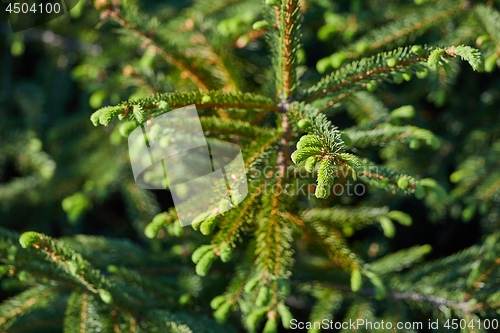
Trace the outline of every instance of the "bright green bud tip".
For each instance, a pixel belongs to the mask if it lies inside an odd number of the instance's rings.
[[[490,39],[488,35],[481,35],[477,37],[476,41],[476,45],[479,46],[480,46],[485,42],[489,41]]]
[[[215,220],[216,220],[216,216],[214,216],[208,218],[202,222],[199,229],[200,229],[200,232],[204,235],[209,235],[214,229],[216,225]],[[222,201],[222,204],[224,204],[224,201]]]
[[[144,232],[147,237],[151,239],[156,237],[158,233],[158,226],[156,225],[157,224],[153,222],[149,224],[146,227]]]
[[[347,61],[347,57],[346,54],[342,52],[337,52],[339,53],[335,53],[330,56],[330,59],[332,67],[337,68],[339,68],[346,59]]]
[[[41,237],[39,233],[32,231],[31,231],[23,233],[20,237],[19,240],[20,245],[24,248],[26,248],[35,244],[41,241]]]
[[[419,45],[414,45],[413,47],[412,45],[411,51],[416,54],[419,55],[423,53],[423,48]]]
[[[169,103],[165,101],[160,101],[158,104],[158,108],[163,109],[169,109]]]
[[[77,275],[80,269],[80,268],[77,262],[70,260],[68,260],[67,263],[68,268],[71,274],[76,275]]]
[[[113,298],[110,292],[106,290],[102,289],[101,288],[98,292],[100,297],[104,303],[109,304],[113,302]]]
[[[397,182],[398,186],[401,190],[404,190],[408,188],[409,184],[409,180],[405,177],[400,177]]]
[[[252,27],[253,30],[259,30],[263,28],[265,28],[269,26],[269,23],[267,21],[263,20],[259,21],[258,21],[253,24]]]
[[[380,189],[381,188],[382,189],[387,187],[389,183],[388,179],[383,179],[381,180],[380,181],[378,185]]]
[[[312,123],[307,119],[300,119],[298,123],[298,127],[302,129],[309,127]]]
[[[497,66],[498,55],[496,54],[494,54],[490,56],[485,60],[485,71],[488,72],[492,72]]]
[[[276,317],[271,317],[267,316],[269,317],[266,323],[262,332],[265,333],[276,333],[278,328],[278,325]]]
[[[383,216],[382,215],[379,219],[380,224],[382,228],[384,235],[389,238],[393,238],[395,233],[395,229],[394,225],[391,220],[387,217]]]
[[[356,47],[356,52],[361,53],[365,52],[369,47],[369,46],[370,45],[365,42],[361,42],[357,44],[356,43],[355,49]]]
[[[393,57],[394,58],[391,58],[387,60],[387,64],[389,67],[393,67],[396,66],[397,62],[397,59]]]
[[[221,324],[225,322],[228,316],[231,306],[231,302],[223,302],[214,313],[214,317],[219,324]]]
[[[211,308],[214,310],[218,308],[222,303],[226,302],[227,297],[224,295],[218,295],[220,296],[216,296],[210,303]]]
[[[416,76],[420,79],[421,79],[425,78],[428,74],[428,69],[423,69],[423,70],[416,73]]]
[[[120,124],[118,129],[121,136],[124,137],[128,137],[128,136],[136,127],[135,121],[129,121],[121,124]]]
[[[220,257],[222,262],[228,262],[231,260],[232,256],[232,249],[229,243],[223,243],[220,247]]]
[[[310,173],[312,173],[315,167],[317,162],[317,158],[315,156],[311,156],[306,160],[305,167],[306,171]]]
[[[390,115],[391,115],[391,119],[403,119],[401,118],[409,119],[414,117],[415,116],[415,112],[414,107],[410,105],[405,105],[407,106],[402,106],[392,111]]]
[[[107,271],[110,273],[114,274],[119,272],[119,270],[117,266],[113,265],[108,265],[107,267]]]
[[[403,73],[402,76],[405,81],[410,81],[412,77],[412,74],[410,73]]]
[[[371,81],[366,84],[366,86],[367,90],[371,92],[375,91],[377,87],[377,82],[374,80]]]
[[[319,185],[321,186],[317,186],[315,192],[315,196],[318,198],[325,199],[328,197],[329,191],[328,187],[327,186],[323,186]]]
[[[273,6],[278,6],[280,5],[280,1],[274,0],[267,0],[265,1],[266,5]]]
[[[317,61],[316,68],[319,73],[323,73],[327,71],[331,66],[331,62],[330,58],[323,58]]]
[[[416,150],[420,148],[420,142],[418,140],[414,139],[410,141],[409,146],[411,149]]]
[[[359,269],[357,268],[351,272],[351,289],[353,292],[357,292],[361,288],[362,282],[362,275]]]
[[[204,95],[202,98],[202,102],[205,103],[209,103],[211,101],[211,97],[207,95]]]
[[[198,262],[195,269],[196,273],[200,276],[205,276],[209,270],[212,264],[215,257],[215,253],[212,251],[208,251],[208,252],[204,254]]]

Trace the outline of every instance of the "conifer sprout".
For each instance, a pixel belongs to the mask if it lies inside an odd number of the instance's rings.
[[[68,56],[74,80],[84,88],[82,116],[61,110],[47,113],[58,105],[80,105],[80,99],[56,96],[64,83],[40,89],[17,81],[10,89],[10,71],[1,77],[2,90],[25,98],[0,108],[10,127],[12,114],[23,114],[27,129],[0,135],[0,214],[8,227],[22,229],[21,235],[0,227],[0,272],[2,292],[9,297],[0,303],[0,332],[124,332],[277,333],[286,329],[311,332],[413,332],[436,331],[491,332],[498,331],[500,262],[500,204],[498,77],[486,72],[497,71],[500,46],[500,14],[497,1],[399,1],[201,0],[160,3],[130,0],[97,0],[90,6],[77,7],[85,17],[68,16],[79,49]],[[60,54],[44,47],[64,48],[72,46],[73,37],[54,46],[36,31],[22,38],[42,40],[47,59]],[[24,56],[18,37],[3,65]],[[41,91],[52,91],[43,102],[36,104]],[[99,45],[99,56],[81,50]],[[341,326],[361,320],[374,326]],[[462,239],[456,230],[475,230]],[[67,71],[56,58],[57,71]],[[440,235],[452,225],[454,233]],[[439,328],[427,326],[438,320]],[[52,129],[41,135],[44,125]]]

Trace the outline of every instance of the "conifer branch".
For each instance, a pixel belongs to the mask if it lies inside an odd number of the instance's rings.
[[[213,132],[219,134],[228,134],[237,135],[238,137],[251,138],[255,138],[259,136],[267,135],[271,135],[276,134],[271,131],[265,128],[254,126],[247,122],[239,120],[225,120],[218,117],[200,117],[200,122],[204,131]]]
[[[278,25],[280,32],[280,48],[278,58],[281,63],[281,67],[280,72],[282,76],[280,81],[282,85],[280,88],[280,92],[285,100],[291,97],[291,94],[295,89],[297,85],[295,67],[297,66],[296,51],[300,46],[299,35],[300,21],[300,7],[299,0],[283,0],[281,6],[279,14],[279,18],[277,18]]]
[[[132,314],[136,305],[134,301],[128,306],[123,307],[117,300],[123,301],[126,299],[117,292],[112,293],[109,291],[113,289],[113,283],[103,276],[99,271],[94,269],[89,262],[85,260],[78,254],[45,235],[34,232],[26,232],[20,236],[19,242],[23,248],[34,248],[47,254],[46,260],[57,264],[63,268],[68,273],[85,289],[95,294],[99,295],[104,303],[112,304],[123,311]]]
[[[406,226],[412,223],[410,215],[384,207],[391,194],[399,196],[390,207],[401,206],[402,194],[411,194],[432,208],[428,215],[448,213],[448,194],[434,179],[417,177],[429,149],[411,152],[423,143],[437,149],[440,139],[429,131],[411,125],[416,110],[406,105],[391,112],[381,101],[392,104],[420,91],[411,83],[380,99],[372,92],[380,82],[401,83],[434,71],[426,82],[427,90],[435,90],[434,102],[459,79],[459,58],[468,62],[476,72],[486,65],[479,51],[468,46],[431,47],[415,45],[386,52],[347,65],[300,92],[300,75],[309,80],[314,76],[300,53],[300,9],[305,0],[266,0],[264,20],[256,22],[261,3],[248,0],[194,0],[194,5],[178,14],[177,9],[162,10],[157,18],[142,15],[134,0],[96,0],[95,7],[103,7],[101,18],[115,20],[124,32],[127,55],[140,48],[149,50],[138,63],[143,81],[121,84],[122,88],[133,88],[137,97],[153,91],[176,91],[102,107],[90,117],[94,125],[109,125],[116,118],[125,122],[109,129],[113,146],[102,146],[104,130],[72,141],[76,125],[56,131],[56,138],[43,138],[61,167],[55,198],[51,200],[52,186],[42,188],[54,173],[54,163],[38,149],[41,143],[30,139],[18,145],[0,145],[0,165],[6,165],[0,178],[12,176],[11,161],[21,173],[35,171],[11,188],[0,185],[0,204],[37,185],[32,203],[60,206],[59,197],[65,198],[62,207],[77,206],[78,194],[97,204],[118,190],[134,229],[142,232],[143,222],[151,221],[145,229],[145,248],[130,241],[80,235],[56,240],[32,231],[19,236],[0,229],[0,275],[29,289],[0,305],[0,329],[9,330],[88,332],[234,332],[225,324],[231,311],[240,310],[244,328],[251,332],[277,333],[279,318],[286,330],[294,317],[285,305],[304,305],[299,310],[311,310],[308,303],[291,296],[292,278],[316,300],[309,317],[316,322],[344,315],[344,320],[412,321],[415,308],[437,319],[447,307],[456,316],[483,320],[500,307],[500,293],[494,282],[499,276],[498,232],[484,244],[411,269],[430,251],[430,245],[418,246],[382,256],[388,242],[359,235],[363,242],[348,238],[357,230],[375,225],[389,238],[395,234],[394,221]],[[239,143],[247,172],[248,196],[237,206],[226,206],[198,216],[191,228],[183,228],[173,206],[161,214],[153,193],[138,189],[132,178],[119,182],[127,160],[124,137],[138,126],[157,116],[192,104],[199,108],[203,133],[214,142]],[[342,33],[345,42],[366,30],[365,13],[379,22],[389,17],[395,20],[334,55],[346,58],[400,45],[420,35],[423,42],[440,42],[424,33],[444,21],[458,27],[454,33],[446,26],[439,33],[469,43],[480,34],[475,43],[489,54],[488,69],[497,65],[498,9],[477,4],[476,16],[463,15],[472,5],[467,1],[445,0],[404,16],[392,7],[355,9],[346,21],[318,2],[327,17],[350,23]],[[497,100],[494,87],[465,105],[453,101],[451,129],[446,136],[450,143],[438,152],[440,161],[463,161],[450,179],[458,185],[450,212],[456,218],[463,202],[465,215],[477,214],[493,231],[500,208],[496,202],[500,191],[495,125],[480,129],[478,139],[451,140],[471,130],[465,119],[495,124],[491,111]],[[129,72],[116,73],[106,50],[105,56],[90,60],[84,59],[82,66],[106,74],[106,80],[95,81],[99,103],[106,102],[124,94],[115,84]],[[368,191],[354,198],[347,193],[331,195],[334,185],[347,185],[349,178],[369,184]],[[73,171],[64,168],[64,162],[76,155],[58,151],[67,137],[72,139],[70,149],[86,159],[76,167],[76,183],[70,183]],[[267,63],[265,51],[253,52],[261,41],[245,44],[247,38],[257,38],[265,32],[269,39],[272,67],[258,72]],[[234,189],[244,180],[226,176],[226,186],[214,189],[213,199]],[[209,308],[202,302],[220,287],[225,291],[209,303],[218,325],[201,315]],[[62,324],[44,326],[40,316],[52,317],[67,308]],[[332,119],[345,109],[356,125],[345,129],[343,117]],[[153,74],[157,60],[165,60],[170,71]],[[226,266],[203,279],[218,257]],[[462,119],[462,109],[477,108],[477,117]],[[191,194],[185,204],[199,207],[199,194]],[[216,279],[236,273],[226,288]],[[64,225],[64,233],[79,230],[78,222]],[[294,245],[312,250],[293,256]],[[378,149],[385,165],[376,164],[366,157],[377,158]],[[185,259],[189,256],[196,265],[195,276]],[[321,111],[342,101],[328,116]],[[84,80],[95,79],[94,73],[80,73]],[[425,123],[428,112],[424,109],[418,114]],[[261,93],[242,93],[246,83],[250,89]],[[304,200],[314,190],[318,200]],[[195,86],[199,90],[184,92],[178,89]],[[306,21],[309,33],[317,22]],[[472,72],[467,71],[462,79],[467,83]],[[133,237],[134,230],[118,230]],[[295,261],[304,271],[292,270]],[[22,327],[33,316],[33,325]],[[42,296],[29,294],[37,288]],[[52,286],[39,288],[38,282]],[[434,168],[424,170],[432,176]],[[216,233],[208,240],[201,237]],[[164,25],[158,18],[168,18]],[[82,155],[91,147],[96,150]]]
[[[210,55],[212,60],[216,65],[220,73],[218,76],[221,76],[224,81],[224,85],[222,88],[223,91],[229,92],[233,92],[242,91],[242,82],[241,73],[237,71],[237,67],[238,63],[233,59],[229,53],[225,52],[225,45],[222,45],[216,49],[209,43],[204,36],[204,44]]]
[[[355,61],[327,76],[315,85],[304,92],[304,101],[311,101],[328,94],[336,93],[339,98],[343,93],[346,97],[349,91],[352,91],[353,86],[367,83],[373,79],[381,81],[383,77],[386,77],[397,70],[412,66],[415,71],[423,68],[421,64],[427,60],[431,51],[436,48],[425,47],[425,51],[415,53],[411,52],[411,47],[401,48],[396,50],[379,54],[370,58],[366,58],[360,61]],[[391,66],[387,65],[387,60],[396,58],[396,62]]]
[[[483,27],[487,32],[490,39],[494,42],[497,47],[500,43],[500,25],[499,21],[500,17],[500,13],[496,10],[486,5],[480,4],[474,8],[475,15],[481,23]]]
[[[476,289],[478,289],[485,279],[486,280],[500,265],[500,258],[498,258],[488,269],[475,280],[471,287],[467,292],[464,297],[464,301],[468,301],[471,299],[472,295]]]
[[[345,106],[350,117],[354,119],[358,124],[357,128],[362,129],[369,129],[374,128],[378,125],[388,120],[389,110],[372,94],[366,91],[359,91],[349,97],[344,99],[342,104]]]
[[[192,67],[179,57],[168,51],[152,36],[142,31],[131,23],[125,17],[121,15],[119,9],[111,7],[112,8],[107,9],[107,15],[129,31],[135,33],[142,41],[155,46],[156,52],[164,58],[167,62],[172,64],[176,67],[201,90],[208,92],[209,88],[206,84],[204,79],[194,71]]]
[[[346,144],[346,148],[357,147],[363,147],[380,145],[382,146],[391,142],[403,142],[409,144],[412,148],[414,143],[417,148],[421,140],[428,145],[436,149],[440,147],[440,140],[430,131],[412,126],[395,126],[387,125],[385,126],[380,126],[377,128],[369,130],[361,130],[358,128],[345,129],[343,132],[349,139],[348,144]]]
[[[321,245],[330,259],[344,269],[350,271],[355,269],[362,270],[363,265],[361,260],[355,253],[351,252],[344,239],[338,230],[329,228],[325,226],[316,220],[304,220],[290,213],[284,213],[287,219],[303,229],[313,240],[321,240]]]
[[[224,84],[221,90],[228,92],[235,92],[241,90],[238,86],[236,82],[238,81],[233,78],[232,72],[227,68],[218,52],[215,51],[213,46],[208,42],[206,37],[201,33],[197,33],[191,38],[196,40],[198,44],[203,45],[203,55],[199,55],[209,63],[214,65],[212,69],[211,65],[209,69],[213,74],[215,76],[220,77]]]
[[[17,317],[24,316],[34,309],[45,306],[50,298],[50,295],[54,293],[53,289],[42,285],[38,285],[27,290],[11,298],[0,305],[0,328],[4,329],[8,329]]]
[[[245,168],[247,169],[265,152],[269,150],[276,142],[282,138],[283,134],[279,131],[276,135],[269,138],[264,142],[260,145],[258,147],[257,151],[253,152],[253,154],[247,158],[246,157]]]
[[[424,245],[420,246],[415,246],[411,248],[400,250],[394,253],[389,254],[375,261],[370,263],[370,271],[374,272],[380,276],[387,276],[391,273],[405,269],[410,267],[423,260],[424,256],[430,253],[433,248],[429,245]]]
[[[386,216],[389,211],[387,207],[345,207],[335,206],[331,208],[317,208],[304,211],[300,214],[303,221],[310,222],[319,221],[330,224],[338,228],[349,227],[359,229],[367,225],[373,224],[380,216]]]
[[[496,171],[497,172],[493,171],[481,184],[477,189],[476,192],[478,196],[481,200],[486,200],[491,199],[498,193],[500,193],[500,172]]]
[[[315,285],[311,287],[313,295],[315,296],[317,300],[312,310],[309,318],[311,322],[316,323],[320,323],[324,320],[333,319],[334,314],[339,308],[342,303],[343,298],[341,294],[334,290],[326,287]],[[356,317],[357,320],[359,318],[359,314]]]
[[[243,224],[250,220],[250,218],[255,214],[250,210],[253,208],[262,192],[265,183],[260,183],[245,201],[241,204],[241,208],[238,212],[238,215],[235,217],[231,214],[225,217],[220,224],[220,228],[219,232],[215,235],[212,242],[219,245],[219,246],[224,243],[228,243],[234,246],[236,241],[240,236],[240,232]],[[271,175],[269,172],[267,176]]]
[[[337,103],[354,92],[366,87],[370,83],[383,81],[396,76],[400,76],[404,73],[412,73],[427,69],[423,64],[425,63],[431,68],[436,69],[440,66],[444,66],[445,63],[443,59],[459,55],[462,59],[468,61],[474,70],[482,71],[484,64],[484,60],[477,50],[466,46],[462,46],[450,47],[445,49],[437,47],[423,47],[416,45],[411,47],[401,48],[388,52],[381,53],[370,58],[365,58],[351,63],[320,80],[317,84],[305,91],[303,95],[303,99],[308,102],[327,99],[327,105],[331,106]],[[459,52],[455,52],[458,48]]]
[[[413,39],[421,35],[431,28],[443,21],[451,19],[464,12],[464,6],[461,2],[450,1],[442,4],[430,4],[424,9],[408,15],[381,28],[375,30],[371,32],[366,36],[353,43],[351,47],[340,51],[346,58],[351,59],[356,58],[364,54],[378,50],[382,48],[393,47],[399,41],[407,42],[409,39]]]

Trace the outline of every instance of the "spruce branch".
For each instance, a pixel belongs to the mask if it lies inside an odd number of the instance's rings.
[[[116,106],[107,106],[100,109],[93,113],[91,117],[92,123],[96,126],[100,124],[105,126],[109,125],[115,117],[133,119],[133,110],[139,107],[144,116],[142,117],[153,117],[164,113],[174,109],[194,104],[200,108],[211,108],[234,109],[278,111],[278,106],[270,99],[260,95],[249,93],[228,93],[219,91],[201,92],[181,92],[158,94],[152,97],[143,99],[136,101],[126,101]]]
[[[421,48],[422,52],[412,52],[412,47],[406,47],[382,53],[372,57],[353,62],[325,77],[316,84],[304,92],[303,97],[305,101],[311,101],[335,92],[338,97],[342,94],[347,94],[352,88],[360,85],[364,87],[369,81],[373,80],[382,81],[382,78],[386,77],[397,71],[407,67],[412,67],[413,70],[420,70],[424,68],[421,63],[426,61],[431,51],[436,48],[429,47]],[[391,59],[397,59],[391,62],[389,67],[388,61]]]
[[[406,72],[414,73],[425,69],[424,63],[433,68],[437,68],[445,65],[446,58],[454,57],[458,56],[454,49],[460,48],[460,56],[471,64],[474,70],[481,71],[484,65],[484,60],[478,52],[471,48],[464,46],[450,47],[446,49],[438,47],[423,47],[416,45],[411,47],[399,48],[389,52],[380,53],[370,58],[365,58],[351,63],[325,77],[315,85],[308,89],[303,94],[303,100],[309,102],[322,99],[327,101],[327,106],[331,106],[337,103],[354,92],[362,89],[372,82],[381,82],[395,76],[400,76]]]
[[[195,37],[199,44],[203,46],[203,51],[202,58],[206,60],[209,64],[214,64],[213,69],[211,65],[209,69],[215,77],[219,77],[225,85],[220,89],[227,92],[234,92],[241,91],[241,79],[237,76],[238,72],[233,69],[231,70],[229,66],[235,66],[236,64],[230,55],[230,53],[223,52],[223,46],[214,48],[213,44],[217,45],[216,41],[211,37],[208,41],[206,36],[201,33],[197,33]]]
[[[409,144],[412,147],[418,147],[420,141],[424,142],[428,145],[435,149],[439,148],[440,144],[440,140],[430,131],[413,126],[395,126],[384,124],[386,126],[380,126],[377,128],[369,130],[361,130],[356,127],[345,130],[341,132],[348,137],[348,143],[345,148],[374,146],[378,145],[382,146],[394,142],[401,142]]]
[[[360,229],[377,221],[378,218],[382,216],[386,216],[389,211],[387,207],[347,207],[335,206],[331,208],[316,208],[303,211],[300,215],[303,221],[310,222],[319,221],[330,224],[337,228],[343,228],[347,227],[351,228]]]
[[[283,137],[283,133],[279,130],[276,135],[270,137],[268,136],[263,139],[265,141],[259,142],[254,146],[258,149],[249,150],[249,153],[245,163],[245,168],[248,170],[250,166],[256,162],[263,154],[267,152]],[[245,149],[245,155],[247,155],[247,151]]]
[[[24,316],[31,312],[34,309],[44,307],[56,291],[52,288],[42,285],[37,285],[7,300],[0,305],[0,328],[4,330],[9,328],[15,321],[19,317]]]
[[[471,287],[467,292],[464,297],[464,301],[469,301],[471,298],[475,290],[478,289],[483,282],[485,280],[496,270],[497,270],[500,265],[500,258],[497,258],[494,263],[490,265],[490,267],[475,280]]]
[[[200,117],[200,122],[204,130],[208,132],[212,132],[215,134],[226,134],[235,135],[239,137],[248,138],[254,138],[265,135],[271,135],[276,134],[266,128],[254,126],[247,122],[239,120],[226,120],[219,117]]]
[[[256,213],[252,211],[257,203],[259,197],[265,184],[261,182],[249,196],[240,206],[241,208],[225,217],[219,225],[219,230],[211,242],[220,246],[225,243],[235,246],[236,241],[241,237],[241,230],[244,224],[250,222]],[[269,177],[272,174],[268,174]]]
[[[277,81],[281,83],[280,92],[283,100],[288,100],[295,89],[297,87],[296,68],[298,62],[296,53],[298,48],[300,48],[299,32],[300,26],[300,7],[299,0],[283,0],[279,12],[279,18],[277,18],[280,36],[279,39],[279,47],[278,60],[282,66],[277,73],[281,73],[281,78]]]
[[[310,291],[316,299],[315,304],[311,311],[310,317],[310,321],[320,323],[325,319],[329,320],[333,319],[335,313],[340,307],[343,301],[343,295],[334,290],[317,285],[310,286],[303,286],[303,290],[311,289]],[[356,318],[359,318],[359,313],[358,313]]]
[[[386,122],[389,115],[389,111],[382,102],[371,93],[366,91],[359,91],[344,99],[342,103],[345,107],[350,117],[356,121],[359,129],[371,129],[382,123]]]
[[[344,238],[338,230],[327,227],[326,225],[315,219],[309,220],[304,220],[291,213],[285,213],[284,216],[287,220],[303,229],[305,233],[309,235],[310,239],[321,240],[320,246],[324,249],[326,253],[331,260],[342,268],[350,272],[356,269],[363,270],[363,263],[360,257],[350,250]]]
[[[458,1],[449,1],[444,3],[430,4],[421,10],[409,14],[404,17],[400,17],[396,20],[378,29],[373,30],[367,35],[353,43],[349,47],[338,51],[348,59],[353,59],[361,56],[361,55],[385,48],[392,47],[413,40],[427,31],[446,20],[450,20],[459,15],[464,13],[464,4]]]
[[[56,264],[60,267],[79,283],[82,288],[89,291],[94,294],[99,295],[103,302],[108,304],[112,304],[124,312],[133,313],[136,304],[134,299],[131,303],[123,305],[117,302],[117,300],[127,303],[127,299],[114,289],[114,284],[97,270],[92,267],[90,263],[82,258],[81,256],[62,244],[45,235],[34,232],[26,232],[20,236],[19,242],[23,248],[34,248],[47,255],[46,260]]]
[[[163,47],[165,41],[160,42],[155,39],[153,35],[144,32],[127,20],[120,12],[120,8],[111,6],[105,10],[105,17],[109,17],[118,23],[128,31],[133,32],[141,41],[154,46],[156,53],[163,57],[167,62],[172,64],[176,67],[201,90],[206,91],[210,89],[205,82],[204,78],[199,75],[189,63],[182,57],[181,52],[174,53],[172,50],[176,48],[173,45],[169,43],[168,52],[167,48]]]
[[[275,179],[270,188],[274,190],[271,196],[262,198],[264,201],[263,206],[257,217],[258,225],[256,232],[258,243],[255,251],[256,255],[256,266],[262,273],[264,279],[271,279],[274,277],[285,277],[286,269],[291,263],[291,256],[290,245],[291,237],[289,227],[284,223],[280,213],[283,203],[280,199],[282,193],[284,193],[284,174],[280,168],[275,175]]]
[[[482,183],[478,187],[475,192],[478,197],[482,200],[486,200],[495,198],[500,192],[500,171],[492,171],[490,175],[486,177]]]
[[[430,245],[423,245],[421,246],[415,246],[411,248],[400,250],[394,253],[389,254],[373,262],[371,262],[369,267],[371,271],[381,276],[388,275],[388,274],[408,268],[423,260],[424,256],[431,252],[432,249]]]
[[[500,13],[495,9],[483,4],[478,4],[474,9],[475,15],[488,35],[490,39],[494,42],[498,49],[500,42]]]

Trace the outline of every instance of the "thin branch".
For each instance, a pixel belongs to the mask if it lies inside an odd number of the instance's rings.
[[[339,83],[330,87],[327,90],[326,88],[308,97],[304,100],[309,102],[318,98],[322,95],[326,95],[328,93],[337,91],[345,87],[356,83],[360,81],[365,80],[374,75],[380,74],[393,71],[396,68],[400,68],[407,67],[408,65],[420,62],[427,60],[428,56],[426,55],[415,58],[397,62],[395,66],[384,66],[370,70],[360,74],[355,74]],[[332,101],[328,104],[334,105],[333,104],[339,101]],[[343,94],[345,95],[341,99],[347,97],[347,94]],[[317,84],[318,87],[321,83],[321,82]]]
[[[82,296],[83,300],[82,298],[81,318],[80,327],[80,333],[85,333],[86,331],[87,310],[87,302],[88,294],[86,293],[85,292]]]
[[[286,0],[284,16],[284,31],[281,32],[282,36],[282,45],[283,47],[281,56],[282,58],[281,62],[282,66],[282,90],[283,98],[287,99],[289,97],[294,85],[293,61],[294,59],[292,58],[294,45],[293,44],[293,33],[294,25],[299,23],[294,22],[295,18],[294,14],[298,8],[298,0]]]

